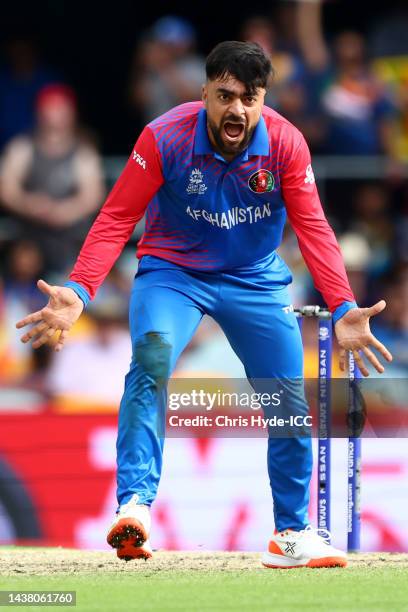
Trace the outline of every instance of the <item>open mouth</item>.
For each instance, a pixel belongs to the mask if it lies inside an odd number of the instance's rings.
[[[227,140],[231,142],[237,142],[242,138],[245,128],[244,123],[225,122],[223,128],[224,134]]]

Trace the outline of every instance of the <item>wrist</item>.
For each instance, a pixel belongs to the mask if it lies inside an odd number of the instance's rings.
[[[82,301],[84,305],[85,310],[90,300],[90,296],[86,289],[81,285],[78,283],[74,281],[67,281],[63,286],[72,289],[76,294]]]
[[[354,301],[345,301],[336,308],[332,314],[332,318],[334,325],[339,320],[350,310],[358,307],[357,303]]]

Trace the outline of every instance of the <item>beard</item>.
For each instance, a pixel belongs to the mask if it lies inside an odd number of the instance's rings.
[[[208,127],[212,135],[217,148],[221,154],[230,155],[236,155],[242,152],[248,145],[256,126],[250,127],[240,119],[230,115],[221,121],[219,125],[214,122],[207,116]],[[223,135],[224,133],[224,126],[228,123],[238,124],[243,127],[241,128],[242,132],[241,137],[238,141],[233,143],[226,140]]]

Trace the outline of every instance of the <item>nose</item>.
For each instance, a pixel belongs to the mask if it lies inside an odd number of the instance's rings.
[[[243,104],[240,98],[237,97],[231,101],[231,103],[229,107],[229,111],[234,115],[237,117],[241,117],[242,118],[245,114],[245,109]]]

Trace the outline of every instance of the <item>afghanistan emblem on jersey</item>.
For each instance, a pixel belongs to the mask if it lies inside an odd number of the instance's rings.
[[[255,193],[263,193],[272,191],[274,189],[275,181],[273,175],[269,170],[261,169],[256,172],[249,177],[248,184],[249,188]]]

